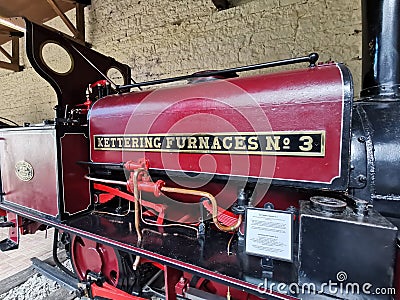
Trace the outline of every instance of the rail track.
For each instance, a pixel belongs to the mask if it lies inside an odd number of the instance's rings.
[[[32,258],[33,264],[29,267],[7,278],[0,281],[0,300],[18,300],[22,299],[37,300],[41,299],[52,300],[59,300],[57,299],[69,300],[78,299],[74,293],[74,292],[64,286],[60,285],[56,280],[48,278],[49,277],[41,274],[45,273],[42,267],[55,268],[54,260],[51,258],[41,261],[36,258]],[[66,256],[64,256],[63,261],[66,261]]]

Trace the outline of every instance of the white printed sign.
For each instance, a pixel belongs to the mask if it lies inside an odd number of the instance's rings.
[[[292,243],[293,227],[293,215],[287,212],[253,208],[248,208],[246,212],[246,253],[261,256],[270,257],[287,261],[292,261],[293,247]]]

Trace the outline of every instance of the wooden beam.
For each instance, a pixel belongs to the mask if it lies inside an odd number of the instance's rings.
[[[14,23],[8,19],[7,19],[0,17],[0,25],[1,25],[6,28],[11,32],[21,32],[21,33],[25,32],[25,28],[18,25]]]
[[[9,36],[10,35],[10,31],[4,30],[0,30],[0,35],[5,35]]]
[[[0,52],[11,62],[0,61],[0,68],[15,71],[15,72],[22,71],[23,67],[19,65],[20,61],[19,54],[19,36],[11,35],[13,36],[10,36],[12,43],[12,51],[10,55],[1,45],[0,48]]]
[[[78,39],[84,42],[85,40],[85,26],[84,9],[85,5],[78,3],[76,3],[76,27],[79,34]]]
[[[78,30],[75,27],[65,14],[63,13],[54,0],[47,0],[47,1],[52,8],[56,13],[62,20],[71,32],[75,38],[78,38],[79,34]]]
[[[4,56],[11,61],[12,60],[12,56],[1,46],[0,47],[0,51]]]
[[[15,36],[14,36],[11,37],[12,41],[12,50],[11,59],[11,64],[16,65],[19,67],[19,37]]]
[[[14,71],[17,72],[22,70],[22,67],[21,66],[10,63],[5,62],[1,61],[0,62],[0,68],[1,68]]]

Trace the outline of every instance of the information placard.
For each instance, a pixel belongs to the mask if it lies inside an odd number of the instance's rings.
[[[254,255],[273,258],[286,261],[293,261],[293,216],[291,212],[254,208],[248,208],[246,211],[246,231],[245,235],[246,247],[246,253]]]

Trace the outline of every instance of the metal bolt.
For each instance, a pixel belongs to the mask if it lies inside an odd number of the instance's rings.
[[[358,139],[359,142],[364,143],[366,141],[366,137],[364,136],[360,136]]]
[[[368,182],[367,181],[367,180],[366,176],[365,176],[361,174],[357,176],[358,181],[362,183]]]

